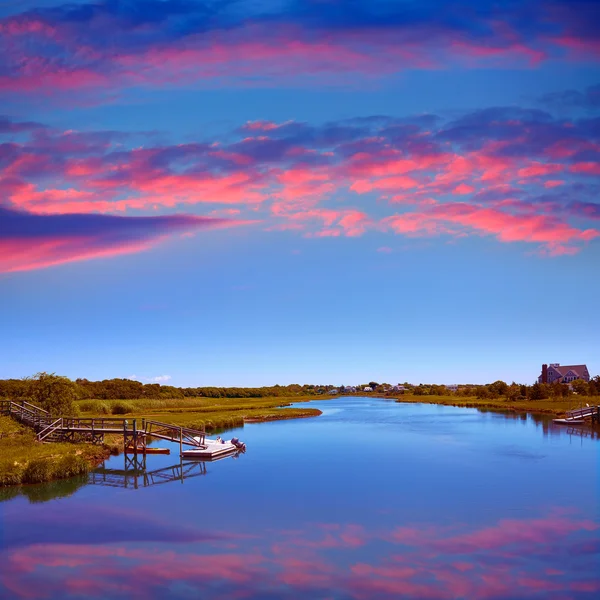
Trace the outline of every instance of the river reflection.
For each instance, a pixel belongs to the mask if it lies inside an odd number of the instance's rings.
[[[399,404],[382,400],[346,398],[315,404],[325,412],[320,418],[249,425],[232,433],[247,442],[248,452],[239,458],[204,464],[181,463],[174,445],[171,456],[148,456],[145,470],[132,472],[123,468],[123,457],[115,457],[89,479],[94,484],[71,488],[70,495],[41,503],[19,496],[0,504],[1,525],[0,596],[10,598],[202,598],[216,595],[237,598],[596,598],[600,594],[599,441],[550,427],[546,421],[442,406]]]

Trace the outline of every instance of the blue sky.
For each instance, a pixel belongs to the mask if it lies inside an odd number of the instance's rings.
[[[42,370],[91,379],[134,376],[179,385],[265,385],[279,383],[437,382],[534,381],[542,362],[587,363],[592,375],[599,372],[597,309],[600,244],[600,120],[599,55],[592,2],[509,2],[501,9],[488,2],[428,2],[426,7],[408,2],[283,3],[276,8],[238,1],[225,10],[202,2],[81,3],[81,14],[52,1],[2,12],[0,82],[3,93],[0,124],[0,208],[1,378],[22,377]]]

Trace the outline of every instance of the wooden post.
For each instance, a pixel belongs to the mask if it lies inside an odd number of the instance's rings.
[[[180,429],[180,457],[182,457],[182,427],[178,428]]]
[[[133,435],[134,451],[134,455],[137,462],[137,426],[136,419],[133,419]],[[136,481],[136,489],[137,487],[137,479]]]

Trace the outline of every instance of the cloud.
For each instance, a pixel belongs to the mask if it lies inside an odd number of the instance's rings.
[[[134,374],[125,378],[132,380],[141,382],[160,383],[158,384],[165,383],[173,378],[169,375],[163,375],[152,377],[140,377]]]
[[[187,215],[177,215],[150,217],[126,217],[90,214],[38,215],[0,207],[0,272],[10,272],[42,268],[63,263],[93,258],[105,257],[145,250],[174,233],[235,225],[235,221]]]
[[[583,91],[570,89],[553,92],[545,94],[537,99],[538,103],[554,110],[569,110],[575,108],[579,108],[591,111],[600,110],[600,84],[589,87]]]
[[[109,131],[61,131],[45,127],[21,128],[8,119],[0,149],[0,193],[12,210],[41,216],[95,213],[130,215],[160,210],[179,211],[203,204],[210,215],[243,218],[249,213],[265,222],[266,230],[294,230],[313,237],[359,236],[377,229],[381,220],[391,230],[407,235],[490,235],[501,242],[526,242],[549,254],[573,253],[595,237],[595,230],[584,223],[594,218],[599,189],[600,118],[563,119],[542,110],[514,107],[493,107],[464,113],[449,119],[431,115],[399,118],[379,115],[314,125],[300,122],[277,123],[262,121],[242,125],[216,138],[191,140],[184,144],[157,143],[152,134]],[[184,235],[203,225],[192,218],[162,222],[160,217],[151,233],[129,221],[132,231],[146,231],[119,245],[98,243],[89,256],[141,250],[174,228]],[[50,257],[67,243],[69,257],[86,253],[74,247],[78,240],[43,239]],[[23,245],[12,253],[32,250]]]
[[[592,2],[564,0],[511,2],[502,4],[488,0],[448,0],[442,3],[430,0],[407,4],[372,0],[349,2],[299,2],[273,3],[210,2],[141,0],[132,5],[107,1],[79,3],[23,11],[0,20],[0,46],[5,66],[0,77],[0,90],[32,94],[37,91],[62,96],[87,89],[104,90],[141,85],[162,86],[203,84],[241,86],[272,82],[297,84],[303,80],[352,80],[352,75],[375,76],[415,69],[431,69],[450,64],[464,68],[486,66],[523,68],[552,60],[598,61],[600,33]]]
[[[336,596],[357,600],[407,597],[428,599],[473,598],[594,598],[600,589],[596,571],[600,548],[597,542],[598,523],[558,510],[535,517],[478,523],[400,523],[385,530],[349,523],[310,523],[292,531],[273,530],[258,538],[198,531],[188,527],[185,532],[175,524],[132,515],[135,530],[116,525],[128,514],[114,515],[96,543],[89,543],[89,532],[64,529],[65,518],[59,517],[55,526],[52,514],[39,521],[44,527],[35,530],[41,541],[24,539],[15,544],[14,532],[23,533],[18,522],[8,525],[8,539],[0,569],[0,587],[14,598],[38,597],[41,588],[48,599],[145,597],[159,589],[167,595],[175,589],[219,589],[224,596],[238,598],[283,598]],[[58,544],[49,539],[60,527],[70,541]]]
[[[538,243],[545,253],[551,256],[574,253],[578,251],[578,244],[590,241],[600,236],[600,230],[590,228],[583,230],[571,226],[553,217],[536,214],[511,214],[501,210],[462,203],[447,203],[442,205],[436,205],[427,211],[407,213],[386,218],[383,223],[398,233],[412,235],[440,235],[463,236],[471,230],[481,235],[491,235],[503,242],[521,242],[525,241]]]

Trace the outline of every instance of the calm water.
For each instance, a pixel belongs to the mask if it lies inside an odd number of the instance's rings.
[[[248,443],[247,454],[207,464],[183,464],[186,475],[182,480],[177,445],[170,456],[148,456],[145,475],[123,474],[124,457],[114,457],[91,480],[32,487],[0,504],[0,598],[325,598],[338,599],[413,598],[600,598],[600,442],[525,418],[433,405],[400,404],[378,399],[346,398],[312,403],[325,413],[319,418],[248,425],[231,433]]]

